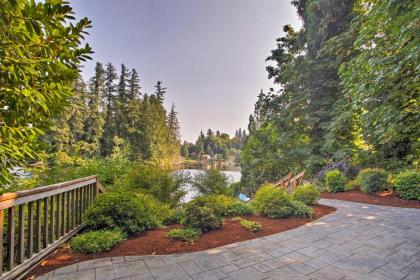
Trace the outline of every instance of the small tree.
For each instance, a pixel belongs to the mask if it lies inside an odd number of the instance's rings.
[[[228,177],[216,169],[209,169],[204,172],[197,175],[192,181],[192,186],[200,192],[201,194],[206,195],[223,194],[227,194],[229,191],[228,187],[229,183]]]

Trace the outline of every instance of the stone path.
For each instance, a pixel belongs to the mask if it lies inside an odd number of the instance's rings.
[[[59,269],[38,278],[55,280],[74,279],[94,280],[109,279],[140,280],[195,279],[216,280],[221,279],[244,280],[277,279],[297,280],[314,279],[320,280],[339,279],[363,279],[376,280],[392,279],[420,280],[420,209],[409,209],[379,206],[324,199],[320,203],[337,207],[336,212],[304,226],[285,232],[195,253],[160,256],[137,256],[115,257],[83,262]]]

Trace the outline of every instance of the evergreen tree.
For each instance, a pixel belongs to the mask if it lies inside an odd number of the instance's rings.
[[[91,154],[99,154],[99,142],[102,135],[104,122],[103,117],[100,111],[101,101],[105,88],[104,87],[104,76],[105,72],[103,68],[101,63],[97,62],[95,69],[95,76],[91,79],[89,87],[89,91],[87,94],[87,103],[88,107],[87,114],[85,120],[85,139],[90,146]]]
[[[105,110],[104,113],[104,131],[100,140],[101,146],[101,156],[108,156],[112,153],[113,143],[113,139],[116,133],[115,130],[115,115],[114,113],[115,103],[116,87],[115,82],[117,78],[115,67],[110,63],[108,63],[106,68],[105,75],[105,88],[104,93],[102,98]]]

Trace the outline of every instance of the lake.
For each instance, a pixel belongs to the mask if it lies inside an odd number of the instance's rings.
[[[208,163],[204,163],[204,164],[184,166],[176,172],[189,173],[192,178],[198,174],[202,173],[206,170],[210,168],[216,168],[219,170],[229,178],[229,182],[233,183],[235,182],[239,182],[241,178],[241,174],[240,167],[233,165],[220,165],[212,163],[212,164]],[[187,193],[183,199],[183,202],[188,202],[192,200],[198,193],[192,188],[191,184],[186,184],[184,187]]]

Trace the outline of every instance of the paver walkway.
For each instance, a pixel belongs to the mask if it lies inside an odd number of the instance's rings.
[[[197,279],[216,280],[221,279],[244,280],[277,279],[297,280],[312,279],[322,280],[337,279],[382,279],[402,279],[407,280],[420,279],[420,209],[409,209],[361,204],[343,201],[322,199],[320,203],[337,207],[337,211],[314,222],[289,231],[268,236],[195,253],[160,256],[131,256],[100,259],[76,264],[53,271],[36,279],[94,279],[98,280],[105,279],[152,279],[156,280],[177,279]]]

